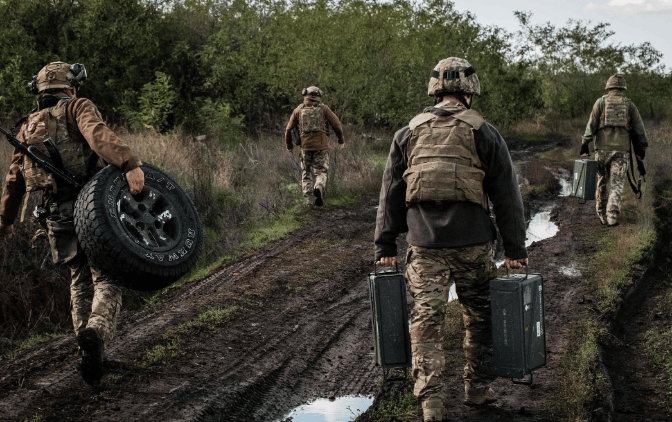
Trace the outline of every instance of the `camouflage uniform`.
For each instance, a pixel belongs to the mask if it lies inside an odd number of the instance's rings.
[[[598,216],[602,223],[612,225],[616,224],[622,201],[623,187],[627,176],[631,145],[636,155],[643,159],[648,145],[647,137],[641,117],[635,105],[623,94],[627,88],[623,77],[619,75],[613,75],[608,81],[605,87],[609,93],[598,99],[593,107],[584,135],[580,154],[589,154],[588,144],[594,140],[595,144],[597,167],[596,207]],[[609,184],[609,195],[606,194]]]
[[[58,265],[66,265],[70,267],[71,277],[71,313],[75,332],[77,336],[86,328],[96,328],[105,346],[112,340],[116,331],[116,321],[121,307],[122,289],[109,278],[105,276],[98,270],[91,266],[78,244],[73,217],[74,200],[63,200],[57,205],[52,196],[47,196],[46,203],[52,214],[46,220],[47,230],[53,262]]]
[[[624,186],[627,176],[630,153],[622,151],[596,151],[595,158],[597,165],[596,211],[602,222],[617,221],[622,201],[622,195]]]
[[[395,133],[383,177],[375,233],[376,259],[397,256],[396,237],[405,231],[408,244],[406,275],[409,289],[415,301],[411,317],[412,367],[415,380],[414,393],[422,403],[424,421],[441,421],[447,414],[442,379],[445,360],[442,344],[444,333],[442,327],[451,284],[455,282],[458,299],[463,306],[463,319],[467,333],[463,345],[467,361],[464,371],[465,403],[479,405],[484,404],[490,391],[488,384],[494,379],[492,364],[492,336],[490,318],[489,280],[496,276],[494,264],[490,254],[490,244],[498,236],[489,215],[488,198],[493,203],[507,258],[526,259],[524,211],[514,166],[503,138],[476,110],[470,110],[465,94],[479,95],[480,83],[473,67],[465,59],[449,58],[439,62],[430,75],[428,93],[440,102],[412,119],[408,125]]]
[[[313,86],[303,90],[304,102],[294,110],[286,127],[285,136],[286,148],[291,151],[293,147],[291,132],[295,127],[299,127],[301,146],[302,192],[307,201],[311,199],[315,190],[319,189],[323,196],[327,181],[328,161],[329,133],[332,128],[340,145],[344,144],[344,139],[342,126],[338,118],[329,107],[321,102],[322,92],[319,88]]]
[[[411,334],[413,361],[413,375],[416,380],[414,394],[418,397],[429,397],[442,403],[445,399],[442,376],[445,365],[445,357],[442,349],[443,333],[442,325],[445,318],[445,307],[448,301],[450,286],[455,281],[458,298],[463,307],[463,319],[466,331],[463,347],[467,361],[463,377],[466,385],[473,386],[486,385],[495,379],[492,364],[492,339],[489,290],[489,281],[496,277],[496,269],[490,253],[490,244],[482,244],[451,249],[410,246],[407,253],[407,282],[415,303],[411,316]]]
[[[304,197],[309,197],[313,195],[314,189],[320,189],[324,192],[327,180],[328,164],[328,150],[311,151],[301,150],[301,157],[302,183],[302,189]]]
[[[74,329],[77,335],[87,328],[94,328],[104,345],[109,343],[114,335],[122,297],[121,289],[98,270],[90,266],[79,245],[74,225],[73,210],[78,191],[65,184],[57,186],[52,175],[48,174],[17,150],[13,155],[0,202],[0,223],[11,226],[18,216],[23,196],[42,192],[42,206],[49,211],[45,222],[54,264],[70,266],[71,275],[71,310]],[[17,138],[42,148],[41,141],[49,136],[54,140],[66,170],[83,184],[100,168],[99,157],[128,173],[141,165],[140,161],[124,143],[107,127],[95,105],[89,100],[76,97],[73,82],[73,69],[81,71],[84,66],[55,62],[44,67],[34,79],[35,88],[40,94],[38,110],[29,116],[20,128]]]

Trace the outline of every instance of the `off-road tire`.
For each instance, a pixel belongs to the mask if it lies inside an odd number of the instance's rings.
[[[123,172],[114,166],[107,166],[95,175],[80,191],[75,206],[75,226],[79,242],[92,265],[124,287],[140,291],[152,291],[166,287],[188,272],[198,260],[203,243],[203,230],[196,208],[186,192],[169,176],[158,168],[144,163],[141,167],[145,175],[145,186],[142,192],[134,196],[130,194],[128,183]]]

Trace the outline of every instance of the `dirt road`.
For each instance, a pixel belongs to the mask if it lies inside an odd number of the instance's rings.
[[[122,315],[116,338],[107,351],[107,373],[99,387],[91,388],[81,380],[77,367],[79,359],[73,334],[22,352],[15,360],[0,362],[0,419],[9,420],[76,421],[276,421],[291,409],[314,398],[357,394],[374,396],[382,372],[373,366],[369,307],[366,277],[371,267],[377,198],[369,198],[353,209],[328,208],[307,211],[318,220],[218,270],[210,276],[171,293],[157,305]],[[580,241],[587,231],[608,230],[595,223],[593,204],[579,205],[574,198],[551,197],[531,203],[532,213],[545,208],[559,228],[557,235],[530,245],[531,271],[544,274],[549,365],[535,372],[534,387],[513,385],[507,380],[498,380],[499,404],[478,411],[461,405],[463,394],[461,349],[451,350],[456,362],[446,372],[451,419],[466,421],[532,421],[549,419],[542,404],[557,382],[557,367],[570,345],[567,337],[574,321],[591,309],[591,302],[579,290],[583,280],[573,259],[578,254],[594,253]],[[170,329],[193,320],[207,309],[237,309],[233,320],[215,329],[198,325],[176,348],[174,356],[156,363],[148,363],[147,352],[159,345],[170,349]],[[521,145],[521,155],[532,153]],[[400,252],[406,248],[400,239]]]

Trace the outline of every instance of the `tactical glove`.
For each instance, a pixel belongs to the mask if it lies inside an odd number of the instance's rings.
[[[581,147],[580,154],[580,155],[589,154],[590,152],[588,143],[583,143]]]

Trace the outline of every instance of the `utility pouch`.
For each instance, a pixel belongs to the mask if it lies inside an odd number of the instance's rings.
[[[73,217],[63,219],[58,215],[46,218],[47,231],[54,265],[64,265],[69,263],[79,254],[79,248],[77,236]]]

